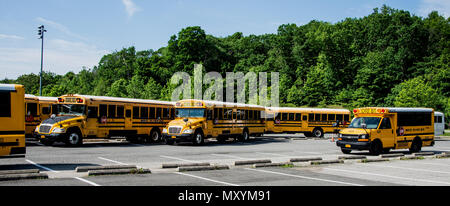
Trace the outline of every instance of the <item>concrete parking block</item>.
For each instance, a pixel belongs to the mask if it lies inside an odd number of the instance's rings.
[[[76,172],[85,172],[97,170],[104,170],[121,169],[135,169],[137,168],[136,165],[109,165],[105,166],[86,166],[78,167],[76,168]]]
[[[254,164],[253,166],[254,168],[267,167],[284,167],[282,166],[290,167],[294,166],[292,162],[281,162],[279,163],[266,163]]]
[[[180,163],[182,164],[178,163],[163,163],[162,166],[163,169],[170,168],[188,167],[201,166],[210,166],[210,163],[206,163],[206,162],[204,163]]]
[[[39,173],[39,169],[25,169],[23,170],[2,170],[0,171],[0,175],[17,174],[24,174],[35,173]]]
[[[7,181],[16,180],[33,179],[48,179],[48,175],[44,173],[29,173],[25,174],[8,174],[0,175],[0,181]]]
[[[311,165],[315,165],[328,164],[333,164],[344,163],[344,160],[320,160],[316,161],[311,161]]]
[[[367,159],[367,157],[365,156],[352,156],[348,155],[350,156],[338,156],[338,159],[343,160],[358,159]]]
[[[381,158],[389,158],[402,157],[406,155],[402,153],[393,153],[391,154],[383,154],[382,153]]]
[[[178,172],[195,171],[215,170],[220,170],[229,169],[229,166],[227,165],[214,165],[210,166],[202,166],[184,167],[180,167],[178,168]]]
[[[88,176],[92,176],[107,175],[112,175],[131,174],[148,174],[152,172],[148,169],[138,169],[134,168],[132,169],[115,169],[97,170],[92,170],[88,171]]]
[[[235,166],[242,165],[250,165],[262,163],[271,163],[272,161],[268,159],[265,159],[261,160],[249,160],[235,161],[235,165],[234,163]]]
[[[304,162],[313,161],[322,160],[322,157],[306,157],[302,158],[292,158],[291,157],[290,162]]]
[[[431,156],[435,154],[434,152],[417,152],[419,153],[415,153],[412,155],[417,156]]]

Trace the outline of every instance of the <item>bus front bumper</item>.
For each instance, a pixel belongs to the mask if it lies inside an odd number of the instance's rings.
[[[367,150],[369,149],[371,144],[369,141],[362,142],[354,141],[350,141],[340,140],[336,142],[336,144],[337,146],[343,148],[341,149],[356,150]]]
[[[58,133],[44,134],[40,134],[38,133],[37,135],[38,139],[42,141],[55,142],[64,141],[65,137],[66,137],[66,133]]]
[[[190,142],[194,140],[194,134],[162,134],[164,139],[166,139],[171,141],[180,142]]]

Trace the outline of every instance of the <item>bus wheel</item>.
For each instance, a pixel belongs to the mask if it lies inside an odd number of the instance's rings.
[[[250,136],[249,135],[248,129],[246,127],[243,131],[243,132],[241,136],[239,136],[239,140],[242,142],[244,142],[248,141]]]
[[[161,135],[160,134],[158,130],[157,129],[153,129],[150,133],[150,140],[153,142],[159,142],[160,140]]]
[[[201,130],[197,130],[194,135],[194,137],[193,144],[196,145],[202,145],[204,142],[204,136]]]
[[[323,131],[321,128],[316,128],[313,130],[313,134],[315,138],[316,137],[320,138],[324,136]]]
[[[66,145],[71,146],[78,146],[82,145],[82,137],[80,133],[78,131],[74,130],[69,130],[66,142]]]
[[[408,150],[412,153],[420,152],[421,151],[422,143],[420,139],[421,138],[415,138],[412,143],[411,148]]]
[[[370,154],[374,155],[378,155],[382,153],[383,149],[382,144],[379,140],[375,140],[375,141],[371,143],[369,150]]]

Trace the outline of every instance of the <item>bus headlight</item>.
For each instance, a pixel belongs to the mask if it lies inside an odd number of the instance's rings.
[[[362,136],[361,134],[359,138],[362,139],[369,139],[369,135],[367,134],[363,134]]]
[[[192,134],[193,132],[193,130],[191,129],[187,129],[183,131],[183,134]]]
[[[35,128],[34,132],[37,133],[39,132],[39,125]]]
[[[167,133],[167,129],[165,128],[164,127],[162,133]]]
[[[65,133],[65,129],[57,127],[55,127],[52,131],[51,133]]]

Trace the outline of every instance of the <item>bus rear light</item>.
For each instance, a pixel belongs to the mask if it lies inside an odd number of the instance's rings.
[[[78,103],[83,103],[83,99],[79,98],[77,98],[76,101]]]

